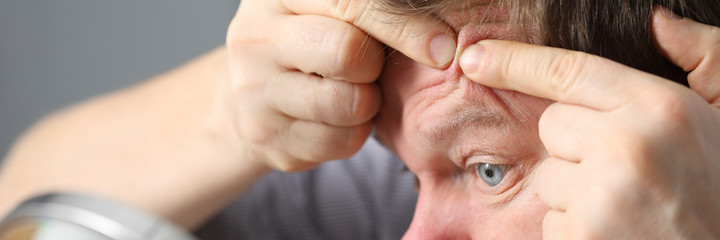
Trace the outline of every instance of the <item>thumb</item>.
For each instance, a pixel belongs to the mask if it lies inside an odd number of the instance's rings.
[[[397,50],[416,61],[435,68],[445,68],[451,63],[455,56],[456,48],[456,42],[453,32],[447,24],[430,16],[420,16],[412,15],[402,16],[393,14],[383,5],[374,0],[281,0],[287,9],[296,14],[316,14],[331,17],[351,23],[376,39]]]
[[[691,89],[697,93],[707,101],[716,106],[720,106],[720,58],[720,29],[716,27],[699,23],[687,18],[682,18],[666,8],[660,7],[656,7],[653,13],[653,19],[652,23],[653,33],[659,49],[671,62],[689,72],[688,79]]]

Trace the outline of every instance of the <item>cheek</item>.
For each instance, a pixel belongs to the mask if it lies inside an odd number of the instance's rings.
[[[457,188],[445,178],[427,177],[432,174],[419,175],[420,181],[420,193],[412,223],[406,234],[405,239],[466,239],[470,238],[473,227],[478,220],[483,218],[484,213],[473,209],[471,198],[467,193]]]
[[[542,220],[548,209],[539,200],[531,187],[526,189],[511,202],[499,205],[488,205],[476,199],[477,194],[470,189],[457,186],[456,181],[449,178],[421,176],[421,183],[420,194],[412,224],[407,234],[408,238],[420,236],[424,238],[463,239],[542,239]]]
[[[473,239],[542,239],[542,221],[549,208],[542,203],[535,192],[534,188],[530,186],[509,203],[503,206],[495,206],[491,217],[486,218],[484,222],[478,223],[485,225],[485,231],[473,231]]]

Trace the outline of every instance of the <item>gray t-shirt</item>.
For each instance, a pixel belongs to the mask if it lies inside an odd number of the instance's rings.
[[[417,199],[417,194],[414,189],[415,179],[414,175],[406,169],[402,161],[382,146],[374,138],[370,138],[358,153],[350,159],[326,163],[311,171],[296,173],[272,172],[257,182],[252,189],[209,221],[194,234],[201,239],[214,240],[240,239],[400,239],[410,224]]]

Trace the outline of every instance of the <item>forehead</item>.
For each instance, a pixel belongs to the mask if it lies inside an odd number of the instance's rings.
[[[453,148],[482,145],[493,148],[482,152],[489,152],[501,149],[496,146],[510,144],[509,140],[519,140],[533,134],[523,134],[526,130],[531,131],[539,111],[546,106],[545,102],[515,93],[495,90],[480,85],[465,78],[456,61],[448,69],[433,69],[425,67],[395,52],[387,57],[388,63],[380,80],[387,101],[399,105],[393,108],[402,111],[402,133],[389,134],[403,136],[402,140],[396,139],[392,145],[403,144],[410,149],[414,149],[420,152],[439,150],[446,151]],[[457,37],[459,49],[483,39],[500,39],[522,41],[528,41],[525,35],[508,23],[509,15],[506,6],[499,1],[477,0],[467,0],[461,1],[449,0],[453,5],[434,13],[435,17],[442,20],[452,27]],[[407,156],[402,159],[418,160],[423,158]],[[521,134],[523,138],[509,135]],[[405,149],[394,149],[401,152]]]
[[[507,0],[439,0],[435,1],[421,0],[374,0],[379,2],[391,13],[403,16],[411,15],[418,16],[432,16],[446,21],[451,25],[457,25],[459,22],[477,20],[494,22],[507,19],[509,15],[508,13],[509,5]]]

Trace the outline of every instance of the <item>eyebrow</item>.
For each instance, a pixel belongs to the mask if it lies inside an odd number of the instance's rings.
[[[443,123],[432,127],[432,129],[419,131],[418,134],[421,140],[431,143],[435,143],[448,138],[450,134],[457,135],[460,131],[491,129],[502,129],[510,127],[511,123],[510,119],[506,115],[499,112],[485,109],[486,110],[462,110]]]

